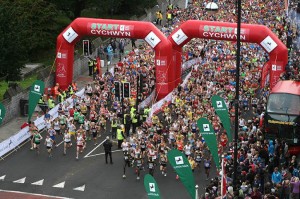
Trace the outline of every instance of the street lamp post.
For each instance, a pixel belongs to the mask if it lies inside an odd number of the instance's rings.
[[[234,170],[233,177],[233,188],[236,189],[237,183],[237,154],[238,148],[237,150],[238,136],[238,132],[239,128],[238,123],[239,116],[238,118],[239,110],[239,90],[240,84],[239,86],[240,76],[240,55],[241,41],[240,37],[241,27],[241,0],[237,0],[237,43],[236,62],[236,80],[235,93],[236,91],[235,100],[235,122],[234,141],[234,167],[233,172]]]

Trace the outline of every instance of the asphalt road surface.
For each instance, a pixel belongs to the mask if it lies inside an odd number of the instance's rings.
[[[141,180],[136,180],[135,168],[127,168],[126,173],[127,179],[122,179],[124,161],[122,152],[117,150],[116,143],[113,148],[113,164],[105,164],[105,160],[103,146],[99,144],[105,139],[106,135],[102,135],[98,140],[99,145],[95,146],[92,141],[87,141],[87,147],[76,161],[76,154],[75,143],[73,139],[73,146],[67,150],[67,155],[63,156],[63,143],[53,150],[53,157],[49,159],[45,146],[41,144],[41,152],[38,156],[35,151],[29,151],[30,146],[29,142],[16,152],[0,163],[0,199],[20,198],[24,199],[47,198],[59,198],[94,199],[92,198],[103,199],[118,199],[122,198],[143,199],[147,198],[143,183],[143,177],[149,170],[141,171]],[[158,165],[155,169],[154,176],[159,186],[162,198],[167,199],[179,199],[190,198],[186,190],[181,182],[175,178],[176,174],[168,164],[168,176],[165,177],[160,173]],[[202,164],[200,169],[195,170],[195,180],[199,187],[199,193],[203,195],[205,186],[209,183],[207,182]],[[210,175],[214,177],[216,172],[213,168]],[[56,137],[57,143],[63,139],[60,137]],[[41,134],[45,139],[45,132]],[[29,195],[34,194],[43,194],[41,195]],[[7,191],[15,191],[13,192],[5,192]]]

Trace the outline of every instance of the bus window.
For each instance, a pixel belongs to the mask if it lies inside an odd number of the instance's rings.
[[[299,115],[300,113],[300,96],[291,94],[277,93],[272,93],[274,94],[270,94],[267,106],[267,112],[274,113],[286,114]]]

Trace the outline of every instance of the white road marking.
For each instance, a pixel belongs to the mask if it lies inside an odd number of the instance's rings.
[[[0,177],[0,181],[4,181],[4,180],[6,176],[7,175],[4,175]]]
[[[103,144],[106,140],[105,138],[104,140],[93,149],[86,155],[85,154],[84,158],[89,157],[90,154]]]
[[[14,183],[22,183],[20,184],[25,183],[26,177],[22,178],[18,180],[12,182]]]
[[[97,156],[106,154],[104,153],[98,153],[100,154],[96,154],[85,157],[85,158]],[[116,151],[112,151],[112,153],[121,151],[123,150],[114,150]]]
[[[61,144],[65,142],[63,141],[61,141],[58,145],[57,143],[57,147],[61,145]]]
[[[26,192],[16,191],[4,190],[0,189],[0,192],[15,193],[30,195],[38,196],[49,197],[59,199],[73,199],[71,198],[56,196],[49,195],[39,194]]]
[[[30,184],[35,185],[42,186],[43,185],[44,179],[37,181],[33,183]]]
[[[59,183],[55,185],[52,186],[55,188],[64,188],[65,184],[65,180],[64,182]]]
[[[85,185],[78,187],[73,189],[73,190],[80,191],[84,191],[85,189]]]

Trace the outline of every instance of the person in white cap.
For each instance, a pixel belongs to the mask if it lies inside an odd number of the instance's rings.
[[[105,158],[106,164],[108,164],[108,160],[107,159],[109,154],[110,160],[110,164],[113,164],[112,157],[112,150],[111,152],[112,147],[112,143],[109,138],[109,136],[107,136],[105,142],[103,144],[104,149],[105,153]]]

